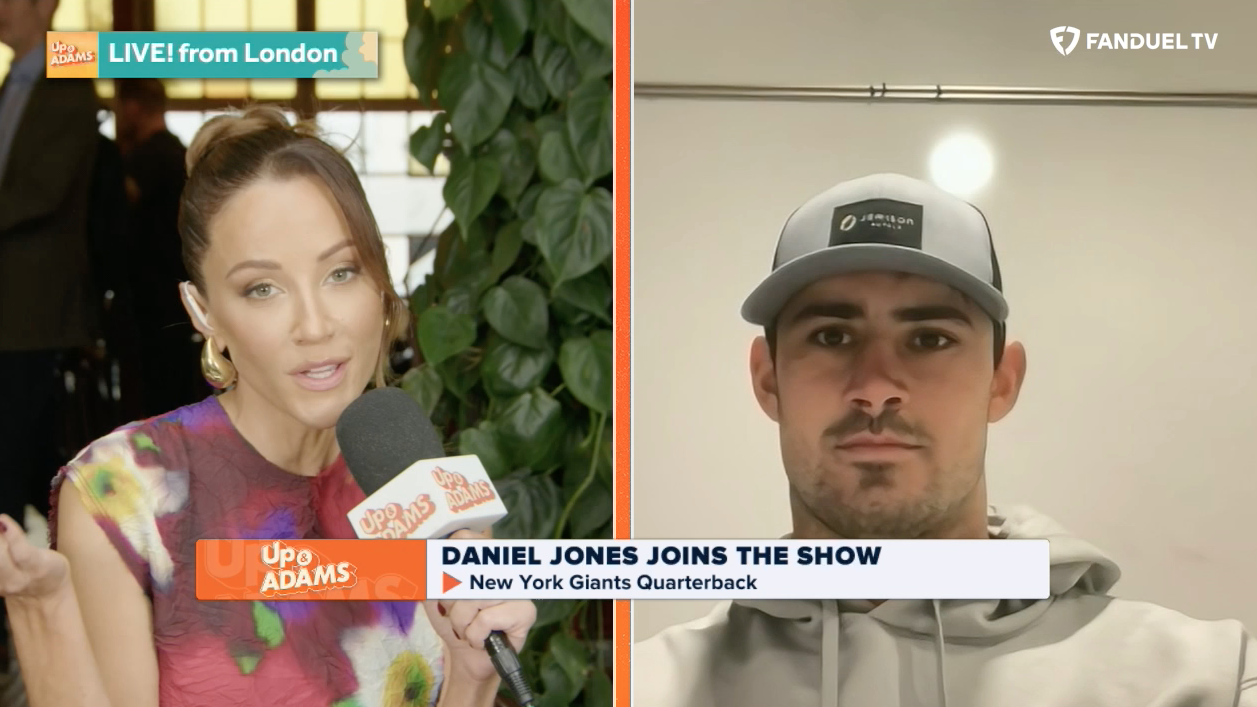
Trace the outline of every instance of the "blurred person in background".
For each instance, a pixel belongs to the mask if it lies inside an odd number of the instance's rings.
[[[0,89],[0,400],[0,447],[7,457],[0,471],[0,512],[21,521],[29,504],[44,512],[48,507],[48,487],[57,468],[58,366],[71,353],[94,345],[100,307],[93,290],[87,224],[98,133],[96,117],[99,105],[92,81],[85,79],[45,79],[45,34],[50,28],[58,0],[0,0],[0,41],[14,51],[13,61]],[[8,641],[0,635],[0,654],[7,654]],[[0,655],[0,666],[9,667],[8,655]]]
[[[764,414],[777,424],[793,524],[789,538],[834,540],[1047,538],[1050,542],[1050,597],[1044,600],[741,600],[722,603],[706,618],[669,628],[633,647],[634,700],[650,707],[749,707],[769,704],[928,707],[1257,705],[1257,640],[1237,621],[1202,621],[1163,607],[1109,595],[1121,572],[1112,558],[1030,507],[988,505],[985,460],[988,427],[1013,411],[1028,365],[1023,344],[1005,341],[1007,307],[989,226],[978,208],[925,182],[885,173],[844,182],[814,197],[789,216],[780,235],[771,273],[746,299],[741,315],[765,332],[752,343],[749,365],[751,387]]]
[[[162,81],[149,78],[117,80],[114,107],[117,143],[122,154],[129,211],[130,247],[124,263],[132,293],[145,293],[140,297],[132,297],[135,327],[139,334],[138,350],[143,402],[142,417],[154,416],[200,400],[208,391],[194,364],[200,347],[178,296],[178,283],[187,280],[178,233],[179,200],[186,180],[185,145],[165,126],[166,94]]]
[[[537,615],[532,601],[428,601],[201,602],[195,598],[195,542],[200,538],[354,538],[346,513],[366,497],[346,467],[334,433],[339,415],[369,386],[385,386],[388,348],[410,330],[409,310],[390,284],[384,244],[357,174],[346,158],[305,126],[291,126],[278,108],[260,107],[206,122],[189,147],[179,226],[188,280],[179,287],[186,313],[205,339],[200,372],[219,393],[177,410],[116,430],[89,445],[56,476],[51,549],[32,545],[12,518],[0,515],[0,594],[9,600],[14,637],[31,707],[144,707],[409,705],[491,707],[501,684],[483,643],[491,631],[501,631],[521,650]],[[481,537],[462,530],[453,537]]]

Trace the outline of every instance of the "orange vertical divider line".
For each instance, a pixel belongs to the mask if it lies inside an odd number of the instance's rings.
[[[615,0],[614,13],[614,171],[613,176],[615,227],[614,266],[614,338],[615,360],[614,389],[614,534],[617,539],[631,538],[631,469],[630,427],[631,270],[631,149],[632,65],[631,57],[632,17],[630,0]],[[614,695],[613,704],[622,707],[630,706],[631,603],[625,600],[617,600],[614,607],[613,669]]]

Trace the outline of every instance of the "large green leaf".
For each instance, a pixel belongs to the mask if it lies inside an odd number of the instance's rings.
[[[541,681],[544,688],[536,703],[536,707],[570,707],[577,696],[584,687],[580,684],[575,684],[572,678],[551,651],[543,654],[540,665]]]
[[[612,47],[601,43],[580,27],[574,20],[569,17],[566,26],[566,44],[574,58],[579,71],[583,79],[604,78],[610,75],[613,71],[614,58]]]
[[[463,28],[463,38],[467,50],[480,61],[503,70],[507,69],[515,53],[508,53],[501,39],[492,29],[486,20],[482,12],[471,12]]]
[[[612,288],[604,271],[600,269],[596,269],[578,278],[566,281],[557,286],[553,293],[554,304],[563,303],[590,314],[607,323],[611,324]]]
[[[554,363],[554,353],[548,349],[534,349],[521,346],[505,339],[495,338],[487,348],[484,360],[480,368],[481,376],[486,392],[495,397],[504,398],[516,396],[541,384]]]
[[[429,281],[414,288],[410,296],[410,308],[412,313],[417,316],[427,309],[432,303],[433,294],[432,289],[436,284]]]
[[[466,226],[476,219],[484,210],[499,187],[501,179],[501,167],[497,159],[491,156],[480,157],[474,159],[458,156],[452,163],[450,172],[443,189],[443,195],[457,222],[464,225],[463,232],[468,233]]]
[[[435,19],[442,21],[453,17],[464,9],[471,0],[430,0],[430,9]]]
[[[568,521],[570,525],[570,537],[577,539],[593,539],[599,529],[608,529],[613,513],[613,496],[610,486],[606,484],[600,469],[594,469],[594,477],[585,485],[594,457],[592,440],[587,444],[574,450],[565,456],[563,471],[563,489],[564,503],[568,504],[579,493]],[[610,426],[604,427],[600,443],[605,446],[609,442]],[[604,454],[597,454],[599,464],[605,463]]]
[[[569,339],[562,344],[559,356],[559,364],[564,382],[575,398],[591,409],[606,414],[610,413],[612,401],[612,358],[611,331],[600,330],[584,338]]]
[[[566,132],[552,131],[544,134],[541,140],[541,145],[538,158],[538,166],[543,177],[549,184],[560,184],[570,179],[584,181],[584,172],[573,149]]]
[[[515,264],[518,255],[522,246],[522,222],[517,220],[506,225],[496,236],[490,260],[490,279],[495,282]]]
[[[447,113],[442,112],[436,115],[430,125],[420,127],[410,138],[410,154],[431,173],[435,168],[435,163],[443,148],[446,137],[446,127],[448,123]]]
[[[604,45],[611,46],[613,42],[612,31],[612,3],[601,0],[561,0],[569,16],[587,32]]]
[[[421,105],[425,107],[431,105],[432,91],[437,88],[442,69],[441,54],[446,43],[444,39],[448,29],[444,27],[438,28],[431,14],[427,12],[421,12],[417,21],[409,24],[403,39],[403,59],[410,80],[417,88]]]
[[[537,244],[548,263],[555,269],[559,283],[579,277],[598,267],[612,252],[612,206],[610,193],[599,187],[585,193],[579,182],[569,181],[561,185],[548,188],[537,201]]]
[[[543,81],[538,69],[531,56],[519,56],[513,61],[508,69],[508,73],[515,87],[515,96],[523,106],[532,110],[539,110],[549,98],[547,86]]]
[[[580,81],[580,72],[572,55],[559,41],[544,33],[536,33],[534,37],[533,60],[544,84],[552,97],[558,100],[566,100],[568,94]]]
[[[567,12],[560,0],[536,0],[536,16],[535,25],[553,38],[561,42],[566,41],[565,25],[568,20]]]
[[[512,276],[487,292],[483,304],[486,320],[494,330],[504,337],[521,345],[536,349],[544,349],[549,328],[549,313],[546,293],[537,283],[523,276]]]
[[[543,468],[557,456],[564,432],[564,421],[559,403],[544,390],[534,389],[515,398],[506,404],[496,420],[500,438],[505,444],[510,454],[523,465],[534,468]],[[547,533],[530,537],[550,537]]]
[[[528,220],[534,216],[536,205],[541,195],[545,189],[545,185],[539,183],[535,183],[525,190],[518,203],[517,210],[518,217],[523,220]]]
[[[429,416],[435,410],[444,389],[444,385],[439,374],[432,365],[426,363],[411,369],[404,374],[399,386],[412,397]]]
[[[470,317],[453,312],[443,305],[438,305],[429,308],[420,316],[417,329],[419,345],[426,362],[437,365],[474,344],[476,334],[475,323]]]
[[[442,97],[443,104],[449,107],[451,125],[454,133],[465,150],[478,145],[489,139],[501,125],[506,116],[514,96],[514,88],[510,79],[502,70],[484,61],[472,61],[467,69],[466,85],[458,85],[456,103],[450,107]],[[463,78],[460,74],[457,79]]]
[[[496,133],[489,144],[489,153],[498,159],[501,169],[501,176],[499,191],[513,206],[533,179],[537,166],[537,157],[535,149],[526,141],[520,140],[511,130],[503,128]]]
[[[567,132],[574,155],[584,167],[583,171],[590,181],[595,181],[612,172],[613,162],[612,139],[612,96],[609,84],[605,79],[595,78],[584,82],[574,90],[567,106]]]
[[[439,90],[438,99],[445,110],[450,113],[458,104],[462,96],[471,86],[473,82],[473,76],[472,71],[476,61],[474,57],[465,53],[458,53],[450,56],[443,61],[437,60],[436,63],[441,66],[438,88]],[[464,145],[464,150],[470,149],[468,145]]]
[[[576,607],[578,601],[563,599],[554,599],[550,600],[538,600],[534,601],[536,608],[536,619],[534,623],[534,630],[539,629],[553,623],[561,621],[569,616]]]
[[[549,651],[567,675],[572,685],[583,689],[589,667],[586,651],[580,642],[569,633],[560,632],[553,637],[549,645]]]
[[[462,284],[471,289],[478,296],[494,284],[490,277],[489,267],[490,257],[486,243],[486,234],[481,221],[477,220],[469,223],[455,221],[451,226],[451,232],[459,237],[442,238],[443,244],[439,245],[435,271],[441,284],[450,290]],[[443,245],[445,250],[444,257],[441,253]]]
[[[531,2],[522,2],[518,0],[488,0],[486,5],[491,15],[491,26],[506,52],[512,57],[516,55],[522,46],[527,32],[530,26],[533,6]]]
[[[468,404],[472,390],[479,381],[478,358],[475,349],[467,349],[435,366],[447,391],[460,401]]]
[[[478,302],[479,294],[473,284],[463,282],[448,289],[443,298],[443,304],[452,312],[476,320],[479,312]]]
[[[586,697],[584,704],[588,707],[611,707],[613,699],[613,688],[611,680],[603,670],[594,670],[590,675],[586,685],[585,692]]]
[[[547,476],[533,474],[525,469],[513,473],[495,482],[495,486],[505,506],[510,510],[510,514],[493,526],[493,536],[498,539],[534,539],[550,537],[561,512],[561,499],[558,488]]]
[[[491,478],[495,480],[507,476],[512,470],[509,460],[498,439],[494,425],[489,421],[482,421],[477,427],[466,429],[459,433],[458,446],[460,454],[469,454],[477,456]]]

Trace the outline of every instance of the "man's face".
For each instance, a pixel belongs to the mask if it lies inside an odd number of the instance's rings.
[[[138,125],[140,113],[140,109],[136,101],[124,100],[118,100],[115,104],[115,133],[120,147],[131,146],[139,129]]]
[[[55,4],[52,0],[0,0],[0,42],[17,52],[25,50],[42,40],[41,36],[48,28]]]
[[[1020,348],[994,369],[993,324],[981,310],[950,287],[914,276],[880,273],[838,276],[813,284],[789,302],[778,317],[775,365],[762,338],[752,350],[752,370],[757,396],[766,413],[779,423],[783,458],[797,515],[800,510],[841,538],[919,537],[939,532],[977,499],[984,505],[983,475],[987,424],[1009,412],[1020,384]]]

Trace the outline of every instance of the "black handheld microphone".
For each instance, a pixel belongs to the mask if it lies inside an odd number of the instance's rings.
[[[428,473],[411,473],[416,463],[444,458],[445,454],[441,438],[423,410],[408,394],[398,388],[381,388],[366,392],[348,406],[337,422],[336,437],[349,470],[372,504],[382,506],[391,503],[409,504],[414,497],[399,498],[397,493],[423,487],[432,498],[443,499],[447,491]],[[485,641],[485,647],[498,674],[510,688],[521,707],[532,707],[535,698],[526,680],[517,654],[503,633],[495,630]],[[392,489],[383,488],[395,481],[400,482]],[[359,523],[355,523],[355,532],[362,536]],[[475,482],[491,485],[486,477]],[[486,518],[501,518],[500,513]]]

